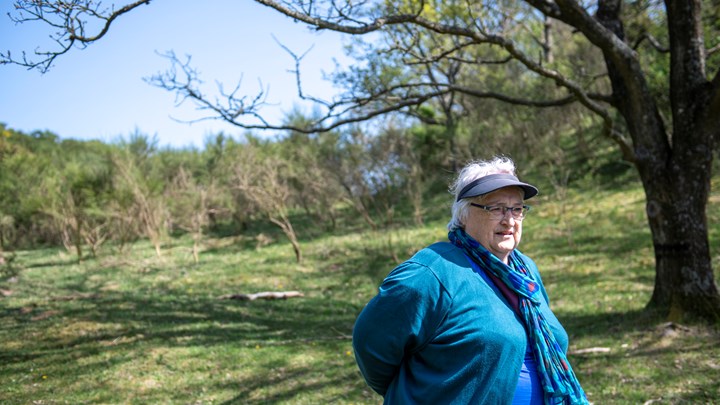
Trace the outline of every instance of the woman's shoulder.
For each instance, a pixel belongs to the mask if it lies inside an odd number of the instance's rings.
[[[447,242],[436,242],[417,251],[410,257],[398,265],[393,271],[394,272],[401,270],[405,271],[412,270],[417,271],[430,270],[455,265],[462,263],[463,256],[461,250]]]
[[[469,263],[467,258],[461,249],[449,242],[436,242],[422,249],[413,255],[407,262],[412,262],[422,264],[431,267],[440,265],[441,266],[455,266],[468,267]]]
[[[441,284],[445,284],[450,280],[458,276],[458,268],[470,268],[470,264],[468,259],[459,248],[448,242],[436,242],[418,251],[411,257],[396,267],[388,276],[388,278],[408,278],[433,279]]]

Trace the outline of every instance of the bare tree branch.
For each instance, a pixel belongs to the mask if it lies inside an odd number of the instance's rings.
[[[201,81],[196,70],[190,66],[190,56],[183,63],[172,51],[163,56],[171,60],[173,67],[166,72],[146,80],[151,84],[175,92],[178,97],[178,105],[190,99],[200,111],[211,111],[210,115],[189,122],[221,119],[240,128],[249,129],[278,130],[291,130],[303,133],[326,132],[344,125],[366,121],[374,117],[393,112],[399,112],[405,108],[421,105],[429,100],[456,92],[478,98],[494,99],[517,105],[539,107],[558,107],[577,101],[577,97],[573,95],[555,100],[532,100],[517,98],[494,92],[482,91],[464,86],[429,82],[408,83],[387,88],[379,93],[370,94],[364,97],[353,97],[329,103],[310,97],[305,99],[316,100],[327,108],[327,114],[315,121],[309,126],[298,127],[293,125],[273,125],[263,118],[260,108],[266,105],[265,94],[262,90],[253,98],[236,96],[240,85],[231,93],[220,92],[225,100],[224,104],[217,100],[213,103],[199,88]],[[593,94],[585,97],[604,102],[609,100],[608,96]],[[401,97],[393,95],[401,89],[410,90]],[[260,123],[248,123],[247,118],[257,119]],[[368,109],[369,105],[377,105]]]
[[[286,15],[321,29],[326,29],[356,35],[370,33],[394,25],[412,24],[439,34],[444,34],[468,39],[468,44],[483,44],[498,45],[505,49],[512,58],[518,61],[532,71],[554,81],[557,85],[567,88],[578,101],[603,119],[605,134],[620,144],[622,150],[628,152],[632,150],[631,143],[615,130],[613,120],[606,108],[593,100],[580,85],[565,77],[558,72],[543,66],[524,53],[510,40],[506,37],[488,32],[477,19],[475,26],[462,26],[445,24],[429,20],[417,14],[399,14],[377,17],[364,23],[353,22],[350,26],[340,23],[341,19],[337,15],[333,21],[304,13],[273,0],[256,0],[260,3],[277,10]],[[557,5],[541,0],[528,0],[528,3],[549,15],[584,29],[583,33],[593,42],[597,43],[602,49],[613,47],[618,58],[630,56],[634,60],[634,53],[631,49],[597,21],[586,13],[576,2],[569,0],[557,0]],[[417,104],[404,102],[404,106]],[[632,154],[626,154],[629,159]]]
[[[326,109],[326,114],[307,127],[300,128],[290,125],[274,125],[265,120],[259,109],[266,104],[262,91],[252,101],[246,97],[236,98],[236,91],[225,95],[225,105],[211,101],[199,90],[197,72],[189,66],[189,60],[183,64],[172,54],[167,55],[174,65],[173,69],[165,74],[153,77],[150,81],[154,85],[176,92],[181,103],[189,99],[195,102],[199,110],[212,112],[214,116],[204,117],[199,120],[222,119],[236,126],[247,129],[292,130],[304,133],[328,131],[344,125],[365,121],[378,116],[420,105],[432,99],[437,99],[457,93],[479,98],[491,98],[517,105],[540,107],[556,107],[578,101],[602,117],[608,134],[621,142],[627,143],[623,138],[613,134],[612,120],[605,108],[596,101],[608,102],[610,97],[587,94],[580,85],[571,81],[555,71],[543,66],[521,52],[513,42],[502,36],[490,34],[479,29],[448,25],[430,21],[415,14],[404,14],[377,18],[371,22],[362,23],[355,19],[350,19],[338,8],[334,8],[333,20],[325,20],[305,13],[312,10],[312,4],[306,4],[303,12],[272,0],[259,0],[259,2],[318,28],[358,34],[371,32],[388,26],[408,23],[443,34],[450,34],[466,40],[432,55],[411,53],[415,44],[405,44],[402,49],[414,60],[406,60],[407,64],[433,64],[444,58],[458,63],[468,60],[464,57],[450,58],[469,46],[481,44],[499,45],[507,51],[508,56],[494,63],[502,63],[514,58],[536,73],[553,80],[559,85],[568,89],[571,95],[555,100],[528,100],[490,91],[483,91],[453,84],[441,84],[434,80],[392,86],[360,97],[355,95],[328,102],[306,95],[302,89],[300,64],[304,54],[299,56],[286,47],[280,44],[295,60],[296,82],[300,98],[312,101]],[[174,69],[178,65],[185,75],[181,81]],[[337,21],[350,21],[352,25],[341,25]],[[249,123],[247,118],[256,119],[256,123]],[[411,110],[404,111],[413,115]]]
[[[706,54],[708,57],[714,54],[719,51],[720,51],[720,44],[718,44],[713,47],[706,50]]]
[[[637,50],[643,41],[647,40],[653,48],[662,53],[666,53],[671,52],[669,48],[660,44],[658,40],[651,35],[644,32],[635,42],[632,47],[633,50]]]
[[[184,120],[187,124],[201,121],[222,119],[231,123],[239,117],[251,116],[259,120],[263,125],[269,125],[259,113],[259,109],[266,104],[266,92],[260,82],[260,91],[252,98],[247,96],[237,97],[243,80],[240,80],[232,92],[227,93],[223,90],[222,85],[218,84],[218,91],[226,102],[223,106],[219,100],[212,101],[199,89],[202,82],[196,69],[190,66],[191,57],[187,56],[185,61],[181,61],[171,50],[162,56],[171,61],[171,69],[144,80],[150,84],[174,92],[176,96],[176,105],[180,105],[190,99],[199,111],[211,111],[213,115],[191,120]]]
[[[291,3],[268,0],[256,1],[293,18],[321,29],[325,29],[357,35],[373,32],[390,26],[409,24],[441,34],[447,34],[458,39],[453,46],[431,55],[407,54],[414,57],[407,64],[432,64],[446,58],[452,63],[479,62],[460,56],[460,50],[479,44],[500,45],[509,54],[493,63],[504,63],[514,58],[536,73],[551,79],[570,91],[572,95],[558,100],[526,100],[490,91],[482,91],[452,84],[439,86],[432,82],[393,87],[361,97],[353,96],[329,102],[307,95],[302,88],[300,63],[305,54],[299,56],[286,47],[280,44],[295,60],[296,82],[300,98],[323,106],[328,113],[309,128],[297,128],[287,125],[274,125],[265,120],[260,111],[266,104],[266,93],[262,88],[254,97],[238,96],[240,83],[228,94],[218,85],[221,99],[210,100],[200,89],[201,82],[196,70],[190,66],[190,57],[183,63],[172,52],[165,55],[172,63],[171,70],[145,80],[153,85],[175,92],[178,105],[191,100],[199,110],[213,114],[185,122],[221,119],[245,129],[296,130],[301,132],[326,131],[344,125],[363,121],[384,114],[419,105],[429,100],[458,93],[483,98],[492,98],[514,104],[540,107],[561,106],[576,100],[604,118],[609,132],[612,127],[607,111],[583,90],[581,86],[564,77],[557,72],[544,67],[522,52],[507,38],[484,31],[486,27],[478,19],[474,25],[465,26],[445,24],[420,17],[421,3],[416,13],[402,13],[373,18],[363,21],[351,16],[365,3],[333,2],[322,11],[316,2]],[[75,43],[86,45],[103,37],[116,18],[144,4],[149,4],[150,0],[135,1],[117,10],[102,8],[100,4],[87,0],[74,3],[21,1],[15,6],[27,12],[18,17],[18,21],[41,20],[60,31],[55,38],[62,46],[62,50],[50,52],[35,52],[42,57],[40,61],[32,61],[23,56],[22,61],[14,61],[9,54],[2,55],[4,63],[16,63],[46,72],[57,57],[69,51]],[[101,21],[100,30],[95,34],[86,34],[87,20]],[[559,8],[550,3],[535,1],[537,5],[548,9],[551,15],[562,16]],[[413,49],[413,44],[406,44],[404,50]],[[395,94],[403,88],[411,91]],[[253,119],[256,123],[248,123],[247,118]]]
[[[312,50],[312,46],[299,56],[275,38],[274,34],[273,37],[274,41],[293,58],[295,62],[295,69],[289,72],[294,74],[296,78],[296,88],[298,92],[298,97],[303,100],[311,101],[321,105],[328,106],[328,102],[315,97],[309,96],[304,93],[302,84],[301,75],[302,70],[300,66],[303,58]]]
[[[14,5],[18,16],[9,15],[10,19],[16,23],[40,21],[57,30],[50,38],[59,45],[59,50],[35,50],[34,54],[37,59],[30,57],[23,51],[21,59],[15,59],[9,50],[5,52],[0,52],[0,64],[14,64],[37,70],[43,73],[48,71],[57,57],[65,54],[76,45],[84,47],[100,39],[105,36],[116,19],[140,6],[149,4],[152,0],[139,0],[115,10],[113,5],[109,8],[104,8],[101,3],[90,0],[60,1],[56,2],[31,0],[17,0]],[[88,27],[100,24],[96,33],[87,34]]]

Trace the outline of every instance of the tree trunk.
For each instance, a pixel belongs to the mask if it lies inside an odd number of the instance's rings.
[[[544,53],[544,59],[545,63],[550,64],[554,63],[553,50],[554,45],[553,42],[552,30],[553,28],[553,21],[554,20],[545,15],[544,26],[544,41],[543,45]]]
[[[286,216],[281,214],[279,217],[280,218],[269,215],[269,220],[279,226],[290,241],[294,252],[296,257],[296,261],[298,264],[302,263],[302,255],[299,242],[293,227],[290,221]]]
[[[83,257],[82,246],[82,234],[83,222],[81,216],[75,213],[75,220],[76,228],[73,230],[71,226],[72,237],[73,241],[72,242],[76,250],[77,257],[78,263],[82,262]]]
[[[687,314],[713,320],[720,319],[720,298],[714,279],[709,246],[707,218],[705,213],[710,185],[710,172],[702,173],[698,170],[693,174],[689,165],[685,163],[684,167],[675,166],[678,171],[670,176],[651,176],[644,181],[647,200],[646,211],[652,235],[656,261],[656,274],[654,291],[648,307],[658,310],[671,321],[680,321]]]
[[[656,309],[673,320],[679,320],[686,314],[712,320],[720,319],[720,297],[714,278],[710,254],[706,210],[710,189],[713,141],[717,135],[718,122],[713,104],[716,92],[706,79],[704,68],[704,52],[699,0],[667,0],[671,62],[670,95],[672,119],[672,130],[668,131],[636,56],[625,46],[604,46],[603,51],[613,91],[613,104],[624,118],[633,142],[634,162],[644,186],[646,197],[646,211],[652,235],[656,259],[656,276],[654,292],[648,306]],[[599,1],[596,19],[619,39],[624,41],[625,37],[621,16],[622,1],[617,0]]]
[[[193,242],[192,253],[193,259],[196,266],[199,262],[199,238],[195,237]]]

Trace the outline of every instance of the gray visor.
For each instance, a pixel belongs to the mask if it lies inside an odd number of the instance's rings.
[[[520,182],[518,178],[510,174],[491,174],[472,181],[463,188],[458,195],[456,201],[463,199],[477,197],[505,187],[514,186],[522,188],[524,192],[524,199],[528,199],[538,194],[538,190],[536,187],[526,183]]]

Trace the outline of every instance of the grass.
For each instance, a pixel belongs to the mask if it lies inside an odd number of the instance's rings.
[[[206,240],[199,265],[192,264],[189,239],[176,239],[164,249],[164,256],[157,259],[148,243],[140,242],[121,255],[108,250],[100,257],[80,263],[63,250],[51,248],[17,252],[16,262],[23,268],[15,281],[0,283],[0,288],[13,293],[0,301],[0,404],[240,404],[281,403],[304,404],[379,404],[382,399],[366,387],[354,362],[350,337],[355,318],[395,262],[393,256],[403,259],[433,241],[445,239],[445,218],[438,218],[421,227],[409,226],[383,232],[363,231],[321,235],[302,241],[304,264],[296,265],[291,247],[276,233],[273,243],[255,249],[252,236],[220,237]],[[654,277],[653,252],[645,220],[642,190],[632,188],[620,191],[595,190],[591,193],[570,190],[561,205],[550,195],[538,198],[526,222],[522,250],[538,262],[554,309],[571,336],[570,359],[591,401],[597,404],[656,404],[715,403],[720,397],[720,333],[716,327],[698,324],[669,324],[643,309],[652,292]],[[219,300],[220,295],[269,290],[299,290],[305,297],[272,301]],[[708,223],[720,224],[719,196],[712,196]],[[720,235],[716,226],[711,231],[712,252],[716,265],[720,252]],[[603,352],[581,352],[589,348],[603,348]]]

